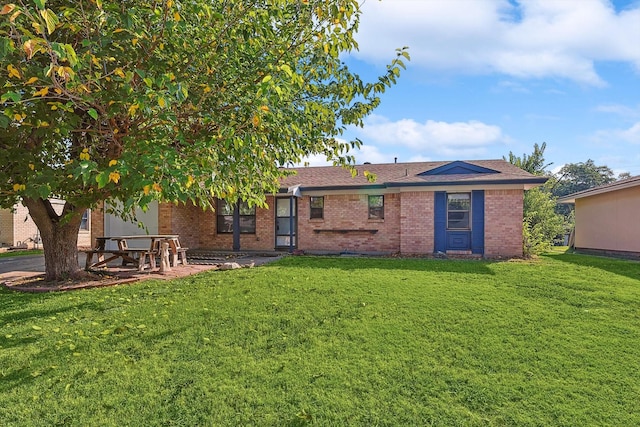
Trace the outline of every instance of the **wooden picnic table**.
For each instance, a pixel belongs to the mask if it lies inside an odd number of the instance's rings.
[[[187,265],[186,256],[186,252],[187,248],[181,248],[179,241],[179,235],[163,234],[155,234],[153,235],[100,236],[96,238],[96,243],[93,249],[86,251],[87,255],[85,269],[101,267],[114,260],[122,259],[122,264],[126,265],[130,263],[136,265],[139,271],[143,271],[146,267],[156,268],[156,256],[159,255],[167,269],[170,265],[175,266],[181,261],[183,265]],[[139,247],[129,247],[129,241],[150,240],[149,246]],[[117,243],[118,249],[114,250],[106,249],[106,245],[107,241],[113,241]],[[166,244],[167,253],[163,253],[163,244]],[[97,262],[93,262],[93,255],[97,255]]]

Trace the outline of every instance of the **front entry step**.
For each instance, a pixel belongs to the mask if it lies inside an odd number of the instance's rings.
[[[472,251],[470,250],[447,250],[446,253],[448,255],[472,255]]]
[[[463,250],[447,250],[446,252],[446,256],[447,258],[458,259],[456,258],[463,259],[482,259],[484,255],[480,254],[475,254],[471,252],[473,251]]]

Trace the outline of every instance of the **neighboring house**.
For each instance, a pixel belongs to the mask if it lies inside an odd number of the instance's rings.
[[[29,214],[28,209],[21,203],[14,205],[13,209],[0,209],[0,246],[7,247],[31,249],[36,248],[42,248],[42,244],[39,231],[36,225]],[[91,246],[90,222],[91,214],[86,210],[78,235],[78,246],[87,247]],[[57,213],[61,213],[64,206],[64,201],[55,199],[49,200]]]
[[[640,222],[638,222],[638,212],[640,212],[640,175],[562,197],[557,202],[562,203],[575,203],[575,240],[574,247],[578,250],[599,253],[636,256],[640,256]]]
[[[266,197],[269,209],[250,207],[245,203],[230,207],[224,200],[217,200],[216,212],[195,206],[162,204],[157,207],[157,232],[179,234],[182,246],[192,249],[236,250],[299,250],[309,253],[376,253],[427,254],[442,253],[491,257],[522,256],[523,191],[544,183],[548,178],[532,175],[503,160],[470,161],[370,164],[356,166],[357,176],[353,178],[349,170],[333,166],[296,168],[297,174],[283,179],[280,193]],[[95,210],[92,229],[94,237],[106,233],[104,223],[114,219]],[[376,182],[368,182],[365,172],[376,174]]]

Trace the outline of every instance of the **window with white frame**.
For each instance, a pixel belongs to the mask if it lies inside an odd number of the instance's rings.
[[[222,234],[233,233],[234,215],[233,216],[234,206],[223,200],[219,199],[217,205],[217,233]],[[239,215],[240,234],[255,234],[256,230],[256,210],[255,206],[251,207],[246,202],[240,201],[239,204],[240,217]]]
[[[89,231],[90,229],[90,210],[86,209],[83,213],[81,221],[80,228],[79,229],[83,231]]]
[[[384,219],[384,195],[369,195],[368,198],[368,219]]]
[[[310,196],[310,219],[323,219],[324,201],[324,196]]]
[[[447,228],[450,229],[466,230],[470,229],[471,196],[470,193],[447,193]]]

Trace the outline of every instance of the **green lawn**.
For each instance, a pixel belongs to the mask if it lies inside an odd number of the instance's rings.
[[[0,252],[0,258],[14,257],[19,256],[32,255],[36,255],[43,254],[43,250],[35,249],[31,249],[33,250],[13,250],[2,252]]]
[[[538,260],[509,262],[291,257],[260,268],[208,273],[168,282],[150,281],[120,287],[51,294],[23,294],[0,290],[0,426],[175,426],[305,426],[592,426],[640,426],[640,263],[585,256],[554,253]]]

